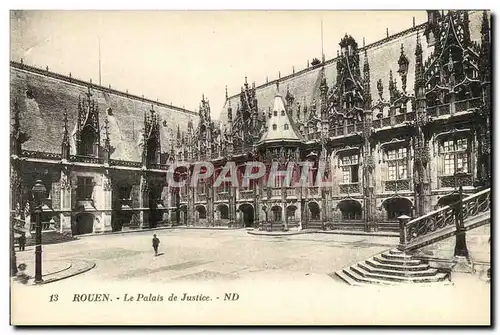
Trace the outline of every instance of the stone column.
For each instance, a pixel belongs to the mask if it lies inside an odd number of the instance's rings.
[[[66,168],[61,169],[60,186],[60,211],[61,211],[59,215],[60,219],[60,232],[62,233],[66,232],[71,233],[72,231],[71,221],[72,187],[69,170]]]
[[[112,231],[112,182],[110,176],[107,174],[103,174],[102,179],[102,194],[103,200],[101,205],[103,210],[102,217],[103,232]]]
[[[144,209],[149,207],[149,187],[147,177],[145,173],[142,173],[140,177],[140,187],[139,206],[141,209],[139,213],[140,224],[140,228],[149,228],[149,211]]]

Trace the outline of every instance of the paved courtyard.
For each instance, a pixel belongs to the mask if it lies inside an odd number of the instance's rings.
[[[274,277],[292,279],[321,275],[325,276],[356,262],[360,261],[397,245],[398,239],[393,237],[385,237],[321,234],[306,234],[274,237],[250,235],[244,230],[171,229],[155,231],[161,241],[159,256],[155,257],[151,244],[152,232],[142,232],[83,237],[75,241],[59,244],[44,246],[43,258],[47,261],[53,260],[78,259],[90,260],[96,263],[96,267],[87,273],[65,280],[134,280],[158,282],[185,280],[232,280],[237,279],[270,278]],[[33,255],[32,247],[18,254],[19,260]]]

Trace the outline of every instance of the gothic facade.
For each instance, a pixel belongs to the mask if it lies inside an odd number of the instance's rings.
[[[339,43],[340,51],[335,59],[318,61],[304,70],[257,87],[249,84],[246,78],[239,94],[227,97],[219,120],[212,120],[209,100],[202,97],[197,115],[179,109],[170,123],[160,107],[150,106],[142,112],[142,121],[126,116],[129,100],[117,102],[89,87],[63,115],[60,125],[40,137],[36,148],[32,148],[35,135],[22,123],[21,111],[32,116],[31,125],[39,122],[36,105],[28,95],[45,94],[47,90],[37,89],[36,80],[29,81],[34,89],[23,87],[24,101],[20,107],[18,89],[13,95],[12,114],[12,208],[18,217],[24,217],[22,208],[30,201],[29,189],[36,179],[42,179],[48,187],[45,221],[52,219],[60,231],[71,231],[75,234],[166,225],[218,225],[267,229],[311,228],[316,229],[397,230],[397,217],[403,214],[417,217],[456,200],[458,185],[463,186],[464,193],[474,193],[491,182],[491,46],[489,13],[476,11],[428,11],[428,21],[368,46],[360,47],[355,39],[347,34]],[[239,179],[249,161],[259,161],[270,167],[272,162],[309,161],[313,164],[312,177],[317,175],[319,162],[327,162],[328,186],[288,187],[279,180],[269,187],[267,172],[264,178],[236,188],[225,182],[215,188],[213,182],[227,162],[235,162]],[[165,172],[172,163],[183,161],[191,163],[208,160],[216,166],[214,176],[192,188],[188,186],[178,188],[168,185]],[[59,147],[47,151],[47,140]],[[190,176],[186,168],[175,177]],[[54,97],[52,104],[56,105],[61,101]]]

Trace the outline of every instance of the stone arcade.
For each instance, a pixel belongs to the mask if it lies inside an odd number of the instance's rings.
[[[62,232],[80,234],[166,225],[219,225],[277,230],[286,229],[306,229],[399,230],[396,218],[402,214],[417,217],[456,200],[458,184],[469,195],[490,184],[491,51],[489,13],[480,11],[428,11],[428,21],[361,48],[355,39],[347,34],[339,43],[340,51],[335,59],[316,61],[303,70],[258,86],[245,80],[238,95],[227,96],[219,120],[212,120],[210,102],[203,96],[197,113],[156,102],[11,61],[11,114],[12,120],[11,185],[14,216],[29,226],[30,189],[37,179],[43,180],[48,190],[42,221]],[[258,160],[268,165],[274,160],[285,164],[289,160],[327,161],[331,187],[286,188],[278,179],[274,187],[267,187],[266,178],[237,189],[224,184],[214,188],[209,180],[194,188],[175,188],[166,184],[165,173],[169,165],[177,161],[210,161],[216,166],[215,177],[229,159],[242,171],[249,160]]]

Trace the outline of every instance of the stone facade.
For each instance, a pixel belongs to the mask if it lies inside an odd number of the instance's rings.
[[[21,85],[14,78],[12,100],[12,209],[28,200],[30,187],[40,178],[48,188],[47,217],[53,217],[61,231],[71,231],[75,234],[171,225],[249,226],[264,229],[322,229],[397,230],[396,218],[400,215],[420,216],[456,199],[459,184],[467,194],[489,185],[491,178],[491,61],[489,13],[476,11],[428,11],[428,23],[409,29],[374,44],[362,47],[348,34],[338,43],[341,49],[336,59],[316,62],[313,67],[261,86],[249,85],[246,78],[239,94],[227,98],[219,121],[212,120],[209,101],[202,96],[197,118],[190,120],[191,112],[153,104],[137,112],[138,99],[126,97],[118,99],[91,85],[79,86],[72,103],[62,102],[55,92],[50,106],[67,103],[66,114],[58,108],[58,125],[49,122],[47,134],[36,132],[35,126],[54,115],[54,111],[44,112],[37,97],[51,97],[50,88],[38,88],[55,79],[19,64],[10,65],[15,78],[36,76]],[[248,162],[256,160],[265,163],[279,162],[284,166],[289,161],[327,162],[328,186],[291,188],[280,185],[268,187],[265,178],[246,187],[213,186],[213,181],[228,162],[234,163],[240,175]],[[171,164],[182,161],[192,163],[208,160],[215,165],[215,177],[192,187],[173,188],[167,183],[166,172]],[[190,173],[177,169],[179,179]],[[174,122],[164,122],[168,116]]]

